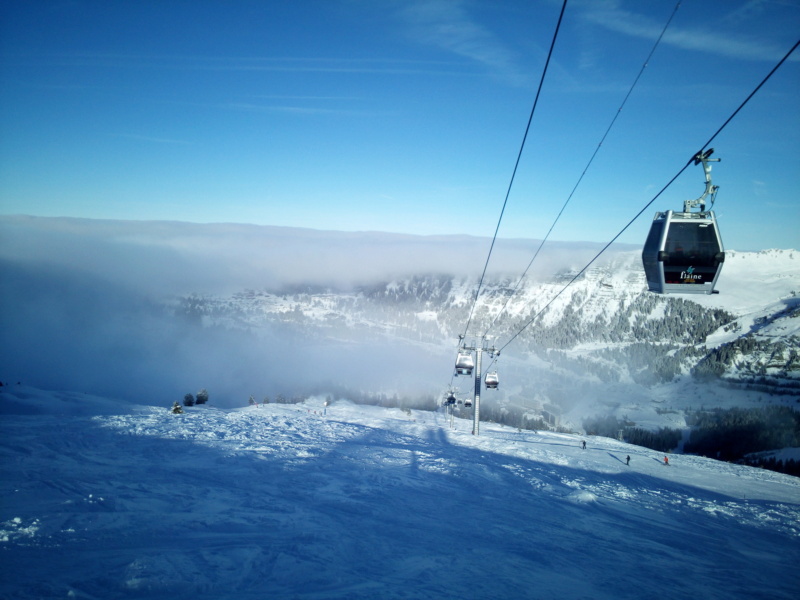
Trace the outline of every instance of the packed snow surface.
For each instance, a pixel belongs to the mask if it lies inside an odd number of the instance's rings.
[[[0,394],[2,482],[0,512],[0,597],[20,599],[74,598],[265,599],[482,599],[797,598],[800,582],[800,478],[693,456],[672,456],[667,467],[661,454],[611,439],[524,431],[482,422],[480,436],[471,435],[472,422],[450,419],[446,414],[360,406],[341,400],[326,408],[320,398],[295,405],[268,405],[224,410],[207,405],[171,414],[167,407],[136,406],[83,395],[7,385]]]

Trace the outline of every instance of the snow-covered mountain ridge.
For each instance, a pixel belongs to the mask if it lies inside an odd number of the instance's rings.
[[[713,377],[731,385],[800,396],[800,297],[800,254],[793,250],[771,250],[753,253],[730,251],[718,287],[721,293],[709,296],[659,296],[646,292],[639,252],[616,253],[607,263],[591,268],[565,289],[577,271],[563,271],[544,281],[523,280],[516,290],[517,281],[492,278],[483,285],[469,331],[477,335],[488,331],[493,343],[500,345],[525,329],[504,352],[523,363],[535,356],[571,373],[606,383],[631,382],[644,385],[667,383],[681,376]],[[466,323],[478,283],[474,279],[444,275],[421,275],[341,292],[322,289],[296,289],[288,291],[247,291],[227,297],[195,296],[182,298],[176,307],[177,313],[212,324],[256,330],[268,328],[337,340],[393,338],[451,347]]]

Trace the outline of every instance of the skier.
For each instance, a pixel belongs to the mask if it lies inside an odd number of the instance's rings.
[[[669,460],[667,456],[664,456],[664,464],[665,466],[669,466]]]
[[[586,442],[584,439],[582,442],[582,449],[586,450]]]
[[[626,465],[628,465],[629,467],[630,457],[628,454],[626,457]]]

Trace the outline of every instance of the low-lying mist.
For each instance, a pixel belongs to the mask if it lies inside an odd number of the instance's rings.
[[[190,294],[227,294],[245,289],[273,290],[308,285],[342,289],[424,273],[476,276],[483,267],[490,240],[463,236],[425,237],[376,233],[345,233],[242,225],[104,221],[58,218],[0,217],[0,304],[0,380],[22,382],[50,389],[65,389],[109,395],[143,403],[169,403],[205,387],[218,405],[242,405],[248,397],[318,391],[330,382],[353,389],[408,393],[438,392],[449,376],[455,340],[443,340],[442,349],[429,349],[403,342],[381,343],[373,340],[339,344],[262,330],[259,334],[216,326],[204,328],[173,315],[166,306],[171,297]],[[520,275],[539,243],[530,240],[498,241],[489,273]],[[547,273],[579,266],[599,250],[596,244],[551,244],[536,273]]]
[[[247,288],[275,290],[309,284],[341,290],[420,274],[441,273],[472,276],[481,275],[491,239],[466,236],[419,236],[373,232],[346,233],[293,228],[230,224],[197,224],[178,222],[103,221],[99,220],[0,216],[0,258],[15,261],[36,262],[75,268],[157,298],[174,294],[203,293],[230,293]],[[581,266],[601,248],[601,244],[548,242],[527,277],[549,276],[556,271]],[[501,240],[495,246],[488,272],[490,276],[519,277],[540,245],[538,240]]]

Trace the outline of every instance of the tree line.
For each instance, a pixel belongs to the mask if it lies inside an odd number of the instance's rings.
[[[686,420],[691,429],[690,437],[684,448],[685,452],[718,458],[728,461],[736,461],[744,459],[746,455],[764,451],[792,447],[800,447],[800,413],[789,407],[772,405],[763,407],[747,408],[716,409],[701,411],[693,411],[687,414]]]
[[[687,411],[686,422],[690,429],[689,437],[683,448],[684,453],[711,457],[721,460],[755,466],[799,476],[800,462],[793,459],[784,460],[753,455],[760,452],[800,446],[800,413],[788,406],[773,406],[752,408],[740,408]],[[638,428],[625,418],[619,419],[614,416],[596,416],[584,420],[583,425],[587,434],[615,438],[622,437],[626,442],[662,452],[675,451],[684,433],[681,429],[663,428],[655,431]]]

